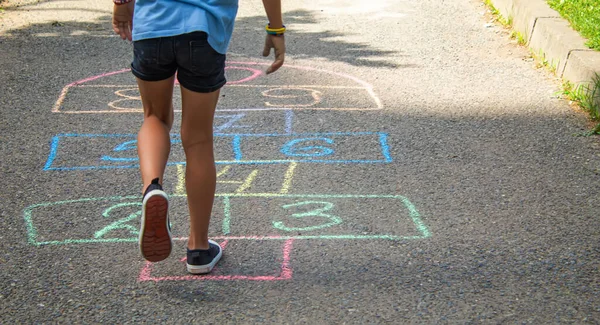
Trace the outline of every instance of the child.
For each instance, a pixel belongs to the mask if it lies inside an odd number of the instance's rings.
[[[156,262],[168,258],[172,248],[168,210],[168,196],[162,189],[163,176],[170,151],[170,132],[173,121],[172,100],[175,72],[181,87],[182,105],[181,139],[186,158],[186,187],[190,217],[190,232],[187,247],[187,271],[194,274],[209,273],[222,256],[221,246],[207,237],[216,184],[216,172],[213,151],[213,120],[220,89],[226,82],[224,74],[226,51],[231,37],[238,4],[236,0],[114,0],[113,29],[122,39],[133,40],[134,59],[131,66],[132,72],[136,76],[144,110],[144,120],[138,135],[138,153],[143,184],[143,203],[139,243],[142,256],[149,261]],[[268,56],[272,47],[275,53],[275,61],[267,70],[267,74],[277,71],[283,65],[285,52],[284,28],[281,12],[281,0],[262,0],[269,23],[266,27],[266,41],[262,56]]]

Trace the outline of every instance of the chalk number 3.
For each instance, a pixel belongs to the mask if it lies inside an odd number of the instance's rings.
[[[321,224],[312,226],[304,227],[287,227],[283,222],[279,221],[273,221],[273,227],[285,231],[308,231],[326,228],[342,223],[342,219],[336,216],[325,213],[333,208],[335,205],[329,202],[317,201],[305,201],[296,203],[288,204],[281,207],[287,209],[295,207],[311,205],[318,205],[322,207],[305,212],[301,213],[296,213],[291,215],[292,218],[317,217],[327,218],[328,222]]]

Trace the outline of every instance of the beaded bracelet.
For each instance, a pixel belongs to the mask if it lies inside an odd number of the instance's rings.
[[[123,5],[131,2],[134,0],[113,0],[113,3],[116,5]]]
[[[270,24],[267,24],[265,28],[266,32],[271,35],[282,35],[285,33],[286,29],[285,25],[281,25],[284,27],[280,28],[270,28]]]

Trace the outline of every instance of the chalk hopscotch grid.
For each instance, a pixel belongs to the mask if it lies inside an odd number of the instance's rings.
[[[378,239],[399,241],[397,240],[407,240],[424,239],[431,236],[429,229],[423,222],[419,213],[414,205],[405,197],[398,195],[356,195],[330,194],[326,195],[318,194],[290,194],[268,193],[218,193],[214,197],[222,197],[226,199],[235,198],[272,198],[327,199],[395,199],[401,201],[404,206],[408,210],[410,218],[420,235],[412,236],[380,235],[308,235],[286,236],[273,235],[257,236],[215,236],[214,239],[225,240],[275,240],[318,239],[331,240],[329,239],[363,240],[367,239],[371,240]],[[138,242],[138,238],[106,238],[84,239],[67,239],[59,241],[37,241],[38,233],[34,224],[33,215],[34,210],[42,208],[65,204],[105,201],[114,201],[139,200],[139,196],[114,196],[112,197],[88,198],[35,204],[26,208],[23,215],[27,229],[28,243],[35,246],[74,244],[107,243]],[[230,222],[226,216],[223,224],[223,228],[226,233]],[[175,194],[170,197],[185,197],[186,195]],[[188,240],[184,236],[175,240]],[[225,206],[225,215],[228,216],[229,212]]]
[[[312,107],[272,107],[238,108],[233,109],[221,108],[217,108],[217,111],[225,112],[228,111],[254,111],[287,110],[289,109],[300,110],[378,110],[383,109],[383,105],[380,99],[375,92],[372,85],[356,77],[338,72],[304,66],[297,66],[285,65],[282,67],[299,70],[314,72],[319,72],[351,80],[362,86],[333,86],[325,85],[321,86],[311,85],[239,85],[252,80],[263,74],[262,70],[246,67],[249,66],[269,66],[271,63],[253,62],[227,62],[226,69],[237,69],[250,71],[254,74],[240,80],[230,81],[227,87],[259,87],[263,86],[275,88],[288,89],[298,88],[299,89],[311,89],[315,88],[332,89],[364,89],[375,103],[375,108],[339,107],[326,108]],[[119,113],[139,113],[140,109],[121,109],[94,111],[61,111],[61,107],[66,99],[68,93],[71,88],[90,86],[99,87],[112,87],[120,85],[84,85],[85,83],[97,80],[106,77],[128,72],[131,69],[123,69],[94,76],[70,83],[63,88],[58,99],[52,109],[53,113],[80,114]],[[134,88],[135,86],[122,85],[128,88]]]
[[[216,165],[229,164],[276,164],[299,163],[351,164],[364,164],[389,163],[393,162],[390,151],[387,134],[380,132],[332,132],[328,133],[307,133],[285,134],[215,134],[215,137],[231,137],[235,156],[235,160],[216,161]],[[361,135],[377,135],[383,159],[365,160],[358,159],[340,160],[314,159],[293,159],[271,160],[243,160],[240,145],[241,139],[245,137],[286,137],[290,136],[299,137],[347,136],[359,136]],[[123,169],[138,168],[140,164],[135,164],[104,166],[85,166],[63,167],[52,167],[57,156],[60,143],[60,138],[72,137],[89,138],[135,138],[135,134],[75,134],[68,133],[57,135],[53,137],[50,143],[50,150],[49,155],[43,169],[45,171],[62,171],[83,170],[106,169]],[[179,162],[168,162],[167,166],[185,165],[184,161]],[[171,136],[177,138],[179,134],[172,134]]]
[[[239,85],[261,75],[260,71],[246,66],[269,66],[271,63],[249,62],[228,62],[228,68],[252,71],[251,76],[229,83],[228,87],[310,90],[319,89],[339,89],[366,90],[374,104],[375,108],[345,107],[314,107],[298,105],[272,105],[265,103],[267,107],[233,108],[218,108],[217,112],[273,111],[286,111],[285,134],[227,134],[216,132],[214,136],[231,136],[235,161],[218,161],[217,164],[279,164],[307,162],[318,163],[388,163],[392,162],[386,133],[377,132],[350,132],[303,134],[292,134],[292,111],[297,110],[375,110],[384,109],[381,101],[374,91],[373,86],[353,76],[331,71],[302,66],[283,66],[288,68],[316,72],[320,72],[352,80],[362,86],[296,85]],[[266,160],[243,160],[241,149],[241,139],[245,137],[268,136],[322,136],[345,135],[378,135],[383,160],[334,160],[312,159]],[[317,195],[287,194],[287,189],[281,193],[230,193],[216,194],[215,197],[224,197],[226,210],[230,208],[229,199],[235,197],[250,197],[317,198],[387,198],[400,200],[409,211],[409,216],[420,235],[414,236],[370,235],[334,235],[310,236],[306,235],[292,236],[228,236],[231,219],[230,211],[226,211],[222,225],[224,235],[212,238],[225,241],[220,245],[225,246],[229,240],[283,240],[282,249],[283,261],[278,275],[265,275],[253,276],[231,275],[177,276],[152,277],[153,263],[145,262],[137,281],[199,280],[228,280],[273,281],[291,279],[293,271],[290,264],[290,256],[294,241],[301,239],[368,239],[407,240],[429,238],[431,234],[423,222],[417,210],[407,198],[397,195]],[[61,204],[115,200],[139,200],[139,196],[115,196],[102,198],[92,198],[43,203],[32,205],[25,209],[24,216],[27,227],[29,243],[36,246],[68,244],[137,242],[137,238],[68,239],[61,241],[53,241],[37,242],[37,231],[34,224],[33,215],[35,209]],[[89,111],[64,111],[60,110],[71,88],[121,88],[134,89],[137,85],[111,85],[105,84],[85,85],[85,83],[105,77],[130,71],[128,68],[80,80],[65,86],[51,112],[71,114],[100,113],[140,113],[142,109],[114,107],[114,110]],[[61,134],[52,138],[50,152],[43,170],[79,170],[105,168],[138,168],[139,164],[118,166],[51,167],[59,153],[60,138],[74,136],[115,137],[134,137],[130,134],[95,135]],[[167,165],[185,166],[185,162],[172,162]],[[186,237],[175,238],[175,240],[186,241]],[[186,196],[179,194],[175,194],[171,197]],[[231,66],[237,64],[241,66]]]

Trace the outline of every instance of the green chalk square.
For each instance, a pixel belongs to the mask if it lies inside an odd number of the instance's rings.
[[[113,197],[89,198],[44,203],[31,205],[24,210],[24,219],[27,229],[28,242],[34,246],[88,243],[136,242],[138,236],[116,237],[105,238],[104,234],[98,232],[107,226],[117,223],[116,227],[122,227],[120,236],[125,232],[131,233],[136,227],[133,220],[138,218],[137,211],[141,211],[141,201],[139,196],[117,196]],[[68,235],[73,232],[91,232],[92,238],[71,238],[55,240],[52,235],[61,234]],[[96,215],[89,206],[96,207],[100,206]],[[46,240],[39,240],[41,237],[51,237]],[[99,233],[99,238],[94,238],[94,233]],[[123,220],[119,225],[118,220]],[[118,207],[111,210],[113,206]],[[116,214],[111,217],[111,213]],[[40,220],[47,221],[42,223]],[[103,212],[107,213],[103,216]]]
[[[253,238],[266,236],[275,239],[377,239],[400,240],[428,238],[430,233],[413,204],[406,197],[395,195],[333,195],[271,194],[240,194],[234,195],[222,194],[223,204],[222,234],[228,237],[237,238],[247,236]]]
[[[44,203],[32,205],[24,210],[24,220],[27,228],[28,242],[33,246],[96,243],[138,242],[142,205],[140,196],[116,196],[112,197],[88,198]],[[187,236],[189,232],[189,214],[185,195],[170,195],[169,204],[169,217],[172,227],[171,233],[174,238]],[[222,214],[218,213],[223,210],[221,200],[215,200],[214,212],[209,230],[209,234],[218,234],[221,228]]]

